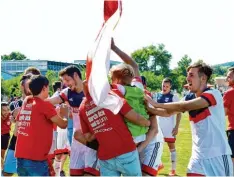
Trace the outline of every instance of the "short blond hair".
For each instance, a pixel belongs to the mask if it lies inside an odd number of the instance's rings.
[[[128,77],[134,78],[134,71],[132,67],[132,66],[129,65],[124,63],[123,63],[116,65],[112,66],[112,68],[110,70],[109,75],[111,79],[126,79],[124,78]]]

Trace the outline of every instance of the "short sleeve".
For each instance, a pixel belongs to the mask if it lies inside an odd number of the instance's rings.
[[[141,89],[142,90],[144,90],[144,87],[142,81],[140,77],[134,77],[134,79],[132,81],[131,85],[134,86],[135,86]]]
[[[123,105],[121,109],[120,108],[120,113],[123,115],[127,114],[128,112],[132,110],[132,108],[127,102],[125,99],[122,99],[123,103]]]
[[[62,90],[59,95],[60,97],[63,101],[63,102],[68,101],[68,89],[70,88],[66,88]]]
[[[51,119],[53,117],[57,115],[57,113],[54,107],[50,102],[44,101],[44,105],[42,105],[42,108],[40,109],[42,109],[44,114],[47,119]]]
[[[203,92],[200,97],[206,100],[209,104],[209,106],[215,106],[217,104],[216,101],[215,97],[214,96],[212,91],[205,91],[207,92]]]
[[[124,94],[125,96],[126,91],[124,86],[119,84],[116,84],[117,88],[123,96]]]

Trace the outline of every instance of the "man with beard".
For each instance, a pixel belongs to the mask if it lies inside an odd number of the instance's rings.
[[[228,87],[229,85],[230,89],[224,93],[224,97],[223,97],[225,112],[228,117],[229,123],[227,133],[228,137],[228,141],[232,151],[232,160],[234,164],[234,67],[230,67],[228,71],[226,80],[228,83]]]
[[[80,104],[82,101],[84,96],[83,91],[83,86],[81,74],[80,70],[75,66],[72,65],[65,68],[59,72],[59,75],[63,82],[67,87],[61,91],[59,95],[46,99],[49,101],[54,105],[64,103],[68,103],[71,108],[73,120],[73,125],[74,129],[80,129],[79,116],[78,117]],[[87,159],[85,159],[86,152],[88,149],[88,147],[82,144],[75,140],[73,140],[71,145],[70,162],[70,175],[72,176],[76,176],[83,175],[85,172],[85,168],[89,165],[85,164],[85,163]],[[99,174],[95,167],[94,167],[90,173],[93,175],[99,175]],[[96,153],[92,152],[89,155],[89,157],[94,157],[94,163],[96,160]],[[91,167],[94,165],[92,164],[89,166]]]
[[[231,150],[228,143],[225,133],[225,114],[222,97],[219,90],[213,89],[208,88],[207,83],[210,78],[212,74],[212,68],[204,63],[196,63],[188,67],[187,72],[187,81],[189,85],[190,93],[185,96],[185,101],[170,103],[158,103],[154,102],[151,98],[147,97],[146,98],[155,108],[148,108],[148,111],[154,114],[167,117],[175,113],[188,111],[191,126],[192,134],[192,155],[188,165],[187,176],[233,176],[233,167],[231,159]]]

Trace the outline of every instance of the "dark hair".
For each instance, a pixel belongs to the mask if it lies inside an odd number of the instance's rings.
[[[32,76],[32,74],[30,72],[29,74],[23,75],[20,79],[20,84],[23,85],[24,85],[24,84],[26,80],[31,78]]]
[[[212,74],[213,70],[210,66],[204,63],[193,63],[195,64],[191,65],[187,68],[187,72],[192,68],[198,68],[198,72],[199,76],[203,75],[204,73],[207,77],[207,81],[209,80]]]
[[[234,67],[232,67],[227,70],[233,72],[234,72]]]
[[[147,81],[145,77],[146,76],[141,76],[142,83],[145,87],[147,85]]]
[[[1,102],[1,107],[6,106],[10,105],[7,103],[9,102]]]
[[[32,93],[33,96],[40,94],[44,86],[48,86],[49,85],[49,81],[45,76],[39,75],[33,75],[30,80],[29,83],[29,88]]]
[[[163,84],[164,82],[169,83],[170,83],[171,86],[172,84],[172,80],[169,78],[164,78],[163,80]]]
[[[62,87],[62,85],[61,81],[55,81],[52,86],[53,87],[53,91],[56,92],[57,90],[58,89]]]
[[[71,77],[73,78],[75,71],[77,73],[81,80],[82,78],[81,73],[79,69],[74,65],[69,65],[71,66],[68,66],[63,69],[59,72],[59,75],[60,77],[65,75],[66,74]]]
[[[41,75],[41,74],[40,70],[34,67],[29,67],[25,69],[24,74],[25,75],[30,73],[34,75]]]

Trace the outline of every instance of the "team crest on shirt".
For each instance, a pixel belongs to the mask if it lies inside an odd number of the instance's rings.
[[[168,102],[169,100],[169,98],[167,96],[165,99],[165,102]]]
[[[68,100],[72,102],[73,100],[73,98],[68,98],[70,99]]]

